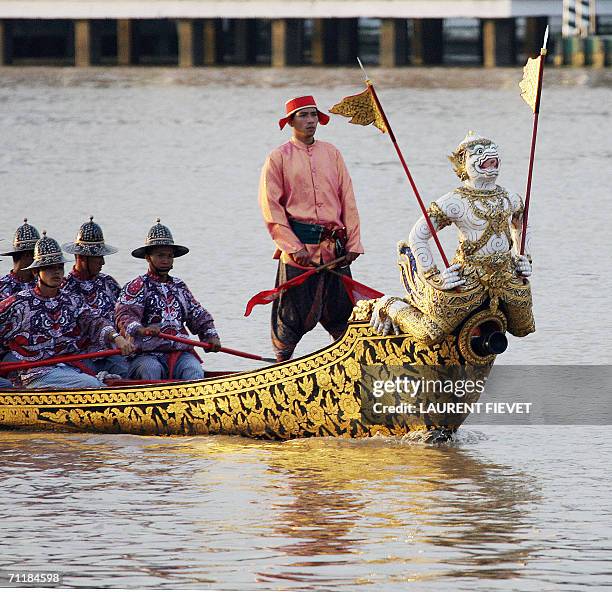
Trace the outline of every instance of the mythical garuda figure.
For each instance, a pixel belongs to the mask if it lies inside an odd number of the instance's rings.
[[[432,234],[424,217],[420,218],[411,230],[408,242],[399,242],[399,264],[407,294],[406,298],[386,297],[379,299],[374,307],[371,322],[372,327],[381,334],[404,333],[428,344],[437,343],[450,333],[472,312],[487,303],[491,311],[501,311],[506,318],[509,332],[519,338],[535,331],[530,285],[526,279],[532,273],[531,256],[519,253],[524,203],[518,194],[511,194],[496,183],[500,165],[498,146],[492,141],[470,131],[449,158],[463,185],[446,194],[431,204],[427,212],[436,231],[453,224],[458,228],[459,245],[451,265],[442,271],[437,268],[429,244]],[[527,228],[525,252],[529,254],[530,234]]]

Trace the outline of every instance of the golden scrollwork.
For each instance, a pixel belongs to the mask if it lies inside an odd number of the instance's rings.
[[[0,426],[15,429],[114,432],[154,435],[230,434],[269,439],[284,439],[315,436],[365,437],[382,433],[401,435],[413,430],[424,430],[433,427],[418,415],[373,420],[364,415],[364,382],[370,369],[389,367],[407,368],[413,365],[444,365],[465,363],[456,339],[451,336],[432,347],[406,335],[380,336],[375,334],[369,326],[373,302],[360,302],[353,314],[353,320],[341,339],[324,349],[308,356],[259,370],[185,383],[75,391],[5,391],[0,394]]]
[[[427,209],[427,213],[430,219],[431,219],[437,223],[437,228],[440,230],[452,224],[451,220],[444,212],[436,202],[432,202]]]
[[[537,93],[540,68],[540,63],[543,58],[541,55],[536,58],[528,58],[527,62],[523,69],[523,77],[519,83],[522,97],[535,114],[536,109]]]
[[[459,333],[457,341],[461,353],[466,362],[474,366],[492,364],[495,359],[495,355],[480,356],[474,351],[471,344],[471,340],[477,327],[486,323],[492,322],[497,326],[499,331],[505,333],[507,329],[507,321],[505,316],[499,311],[492,311],[489,309],[485,309],[471,316],[464,324]]]
[[[351,123],[365,126],[373,124],[384,133],[386,130],[384,120],[369,89],[367,89],[359,94],[346,97],[332,107],[329,112],[351,118],[349,122]]]

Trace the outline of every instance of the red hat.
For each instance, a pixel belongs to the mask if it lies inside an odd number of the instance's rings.
[[[312,107],[317,108],[318,120],[322,125],[326,125],[329,121],[330,117],[318,110],[315,100],[313,96],[305,96],[294,98],[286,102],[285,106],[286,110],[286,117],[279,119],[279,125],[281,130],[285,127],[291,116],[299,110]]]

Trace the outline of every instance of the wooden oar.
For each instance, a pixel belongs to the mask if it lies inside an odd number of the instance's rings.
[[[159,337],[172,341],[189,345],[196,347],[200,347],[209,350],[214,347],[212,344],[190,339],[185,338],[165,333],[159,333]],[[276,363],[276,360],[272,358],[268,358],[254,354],[224,347],[220,347],[219,351],[232,355],[240,357],[262,361],[270,363]]]
[[[121,349],[111,349],[79,354],[74,354],[62,356],[58,356],[36,361],[25,361],[0,363],[0,374],[5,374],[9,372],[64,363],[68,363],[88,359],[94,359],[102,357],[107,357],[121,354]]]

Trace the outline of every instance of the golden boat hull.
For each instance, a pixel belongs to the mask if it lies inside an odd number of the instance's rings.
[[[432,367],[446,369],[474,363],[484,364],[486,374],[494,357],[474,359],[468,347],[470,326],[479,322],[477,312],[455,333],[433,347],[417,342],[405,335],[380,337],[370,329],[366,310],[360,320],[352,321],[342,338],[325,348],[307,356],[254,371],[239,372],[192,382],[171,382],[160,384],[120,386],[99,389],[54,391],[16,390],[0,392],[0,428],[11,429],[120,433],[147,435],[204,435],[221,434],[278,440],[309,437],[366,437],[378,434],[400,436],[417,431],[452,433],[465,419],[466,413],[437,416],[420,412],[378,416],[372,413],[372,401],[365,395],[363,386],[368,374],[390,368]]]

